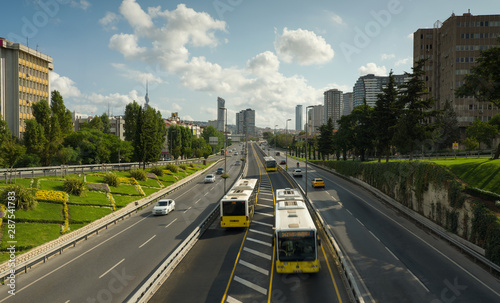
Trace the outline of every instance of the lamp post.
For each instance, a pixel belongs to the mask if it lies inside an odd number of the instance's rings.
[[[285,164],[286,171],[288,171],[288,163],[287,159],[288,145],[288,121],[291,121],[291,119],[287,119],[286,122],[286,126],[285,143],[286,147],[285,154],[286,157]]]
[[[307,174],[308,162],[308,157],[307,159],[308,151],[308,137],[309,125],[308,112],[308,108],[312,108],[315,106],[307,106],[306,109],[306,141],[305,160],[305,190],[306,200],[307,198],[308,191],[307,188],[308,184],[307,178],[308,172]]]
[[[275,153],[276,151],[277,145],[276,140],[277,142],[276,127],[279,125],[275,125],[274,134],[275,148]]]
[[[225,137],[224,148],[224,173],[228,174],[227,173],[227,108],[223,107],[219,107],[219,109],[223,109],[225,112],[225,122],[224,129]],[[226,192],[226,178],[224,178],[224,192]]]

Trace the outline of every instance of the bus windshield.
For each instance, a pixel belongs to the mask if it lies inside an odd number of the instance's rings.
[[[270,161],[266,161],[266,165],[267,167],[272,168],[277,166],[277,162],[274,160],[268,160]]]
[[[223,201],[222,204],[222,212],[223,216],[244,216],[246,215],[245,208],[245,202],[243,201]]]
[[[316,259],[315,245],[316,243],[314,236],[308,236],[306,237],[278,237],[278,259],[281,261],[312,261]]]

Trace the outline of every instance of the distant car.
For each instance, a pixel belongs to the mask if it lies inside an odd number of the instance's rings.
[[[214,183],[215,181],[215,175],[211,174],[209,174],[205,177],[204,182],[207,183]]]
[[[275,154],[276,156],[280,156],[280,152],[276,152]]]
[[[323,188],[325,187],[325,183],[324,183],[323,179],[319,178],[314,178],[312,181],[312,185],[314,188],[319,187],[323,187]]]
[[[218,168],[216,172],[218,174],[223,174],[224,173],[224,169],[222,168]]]
[[[238,152],[234,152],[234,155],[238,155]]]
[[[281,160],[280,163],[280,165],[285,165],[286,163],[286,161],[285,160]]]
[[[302,177],[302,170],[300,169],[294,169],[293,174],[294,177]]]
[[[241,165],[241,161],[239,160],[235,161],[235,164],[233,165]]]
[[[166,215],[172,211],[175,210],[175,201],[171,199],[164,199],[157,201],[153,208],[152,213],[154,215]]]

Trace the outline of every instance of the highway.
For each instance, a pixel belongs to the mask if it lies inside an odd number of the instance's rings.
[[[213,209],[223,194],[224,184],[223,178],[217,176],[215,183],[204,184],[204,173],[190,184],[168,196],[176,201],[176,210],[165,216],[151,216],[152,206],[147,207],[125,220],[121,221],[105,230],[56,256],[52,257],[44,264],[39,265],[16,277],[16,295],[12,296],[7,293],[7,286],[1,286],[0,302],[35,302],[39,303],[70,302],[123,302],[154,270],[201,222]],[[231,165],[237,157],[228,157],[228,171],[231,178],[226,182],[231,183],[242,167]],[[206,173],[215,173],[216,167],[224,167],[223,161]]]
[[[152,298],[149,302],[229,302],[233,303],[242,302],[348,302],[348,296],[336,267],[334,258],[327,247],[323,245],[319,252],[320,262],[320,272],[316,274],[277,274],[275,270],[272,240],[274,220],[274,193],[276,189],[289,187],[293,184],[282,174],[278,172],[267,173],[262,169],[261,156],[257,157],[257,146],[249,149],[247,178],[261,178],[254,217],[248,229],[223,229],[215,222]]]

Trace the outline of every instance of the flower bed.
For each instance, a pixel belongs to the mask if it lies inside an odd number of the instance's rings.
[[[119,179],[121,183],[127,184],[138,185],[138,183],[134,178],[120,177]]]
[[[68,195],[67,193],[62,191],[42,190],[38,190],[35,195],[36,200],[61,203],[65,203],[68,199]]]
[[[110,188],[109,188],[108,184],[96,183],[87,183],[87,186],[89,190],[94,191],[100,191],[108,193],[110,192]]]

